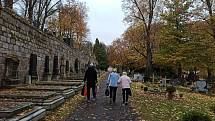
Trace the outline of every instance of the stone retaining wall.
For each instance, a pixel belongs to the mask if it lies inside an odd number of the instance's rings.
[[[0,15],[0,81],[1,79],[0,86],[4,85],[4,81],[6,76],[6,58],[10,58],[11,60],[18,61],[18,77],[23,84],[28,80],[29,76],[29,70],[30,54],[37,54],[37,73],[39,80],[43,80],[45,63],[45,56],[49,56],[49,73],[52,74],[53,70],[53,64],[54,56],[58,56],[58,68],[60,72],[60,66],[62,68],[61,70],[65,71],[66,61],[69,61],[70,70],[74,72],[74,67],[75,59],[79,60],[80,69],[84,70],[85,66],[90,59],[88,55],[75,49],[73,49],[64,43],[62,39],[59,39],[51,35],[45,34],[40,31],[32,26],[26,21],[24,19],[13,13],[8,11],[2,11]],[[61,71],[61,73],[66,73],[64,72]]]

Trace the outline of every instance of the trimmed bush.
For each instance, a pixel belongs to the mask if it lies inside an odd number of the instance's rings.
[[[173,86],[168,86],[166,89],[167,92],[170,93],[176,92],[176,88]]]
[[[166,90],[168,94],[168,99],[172,100],[174,97],[174,92],[176,92],[176,88],[173,86],[168,86],[166,89]]]
[[[182,116],[181,121],[212,121],[209,116],[203,113],[195,111],[190,111],[186,113]]]

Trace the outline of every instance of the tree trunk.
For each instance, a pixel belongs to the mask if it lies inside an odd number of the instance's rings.
[[[28,13],[28,18],[31,23],[32,23],[33,19],[33,1],[31,0],[29,0]]]
[[[212,3],[213,5],[212,1],[208,0],[206,0],[206,3],[207,5],[210,18],[210,24],[213,34],[213,38],[215,41],[215,27],[213,17],[214,17],[213,14],[213,10],[212,6],[213,8]]]
[[[25,6],[24,15],[27,19],[28,10],[29,6],[29,1],[28,0],[24,0],[26,1]]]
[[[45,5],[45,11],[43,19],[42,18],[41,28],[42,32],[44,29],[46,20],[48,16],[48,8],[50,4],[50,1],[46,0]]]
[[[38,12],[37,19],[36,23],[37,21],[36,26],[38,28],[39,28],[41,23],[40,21],[42,12],[41,5],[42,7],[42,0],[39,0],[39,7]]]
[[[178,62],[177,65],[177,73],[178,77],[180,80],[181,82],[182,76],[182,66],[180,62]]]
[[[212,78],[212,69],[208,67],[207,70],[208,75],[207,80],[207,82],[210,82]]]
[[[151,45],[149,39],[147,42],[147,59],[146,68],[145,77],[145,81],[149,81],[151,76],[152,70],[152,58]]]

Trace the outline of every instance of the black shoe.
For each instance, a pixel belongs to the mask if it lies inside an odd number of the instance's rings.
[[[92,98],[92,101],[96,101],[96,98]]]
[[[128,105],[128,102],[125,102],[125,105]]]
[[[112,99],[110,99],[109,103],[112,104]]]

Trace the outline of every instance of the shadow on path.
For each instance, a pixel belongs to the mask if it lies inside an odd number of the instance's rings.
[[[121,88],[118,88],[117,91],[117,96],[116,103],[114,104],[110,104],[109,101],[109,97],[106,97],[104,94],[106,87],[106,82],[104,81],[100,82],[100,83],[97,95],[97,100],[95,101],[91,101],[90,103],[84,102],[72,113],[66,121],[136,121],[140,120],[138,114],[134,112],[132,108],[129,103],[127,106],[122,105],[122,97]]]

